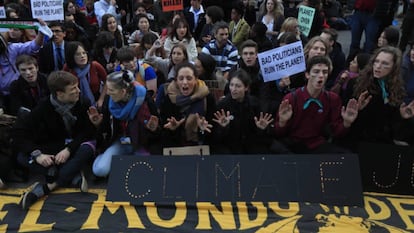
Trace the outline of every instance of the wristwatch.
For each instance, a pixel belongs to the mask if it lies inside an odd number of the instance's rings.
[[[43,153],[38,149],[34,150],[32,153],[31,151],[29,163],[31,164],[37,160],[35,159]]]

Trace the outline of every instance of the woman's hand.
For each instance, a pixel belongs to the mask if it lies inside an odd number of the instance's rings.
[[[100,125],[103,119],[103,114],[99,113],[96,107],[92,106],[90,106],[87,112],[89,119],[94,126],[97,127]]]
[[[364,91],[363,94],[362,92],[358,98],[358,103],[359,111],[363,110],[369,103],[372,98],[372,94],[371,96],[368,91]]]
[[[339,84],[341,85],[345,83],[349,78],[349,73],[348,71],[344,71],[340,76],[339,80],[338,81]]]
[[[263,114],[263,112],[260,112],[259,118],[255,117],[254,116],[255,123],[258,128],[262,130],[266,129],[270,123],[274,121],[273,117],[272,119],[272,114],[267,113]]]
[[[182,118],[182,119],[178,121],[174,118],[176,117],[170,117],[172,118],[167,118],[168,123],[165,124],[164,127],[165,128],[173,131],[177,129],[185,120],[185,118]]]
[[[214,127],[210,124],[208,122],[205,118],[204,116],[200,116],[197,112],[196,117],[197,115],[197,124],[201,132],[207,131],[207,132],[211,133],[211,128]]]
[[[159,125],[159,120],[157,116],[151,115],[149,119],[149,120],[146,121],[145,127],[149,130],[153,132],[155,132],[157,129]],[[145,124],[145,121],[144,122]]]
[[[408,119],[414,116],[414,100],[408,104],[408,105],[404,103],[403,102],[400,106],[400,114],[402,118],[407,119]]]
[[[218,112],[214,113],[214,117],[216,117],[212,120],[220,125],[220,126],[225,127],[230,123],[232,116],[231,116],[229,111],[228,111],[225,113],[224,109],[221,109],[221,111],[216,111]]]
[[[355,99],[351,99],[350,101],[349,99],[346,109],[344,105],[341,110],[341,115],[343,119],[343,123],[345,128],[349,128],[353,122],[354,122],[358,115],[358,109],[359,109],[358,105],[358,101]]]

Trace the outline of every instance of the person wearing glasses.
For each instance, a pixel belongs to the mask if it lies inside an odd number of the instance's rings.
[[[53,71],[62,70],[63,66],[65,63],[65,51],[66,47],[65,40],[66,35],[65,28],[63,24],[57,21],[52,21],[49,25],[49,27],[53,33],[53,37],[40,49],[39,54],[40,59],[39,60],[39,68],[40,72],[48,75]]]
[[[158,113],[150,95],[148,95],[145,87],[135,81],[134,74],[128,70],[112,72],[106,79],[107,93],[108,97],[102,110],[102,114],[96,113],[94,121],[101,135],[106,135],[102,141],[102,145],[104,152],[96,157],[92,169],[95,176],[102,177],[106,177],[110,172],[112,156],[117,155],[149,155],[152,150],[152,146],[156,146],[158,126]]]
[[[107,74],[104,68],[98,62],[94,61],[90,62],[89,59],[88,54],[84,47],[82,43],[75,41],[67,43],[67,47],[65,51],[65,58],[66,62],[63,68],[64,71],[67,71],[78,77],[79,81],[79,85],[82,97],[88,98],[92,105],[98,107],[99,110],[102,107],[106,93],[106,88],[105,83]]]
[[[402,141],[406,131],[412,131],[414,126],[410,125],[410,120],[414,115],[414,101],[406,103],[404,99],[406,92],[404,88],[404,81],[400,78],[401,57],[402,59],[401,51],[397,48],[389,46],[378,48],[358,78],[350,80],[347,86],[353,89],[353,97],[358,97],[359,107],[359,116],[352,126],[346,142],[350,145],[357,146],[359,142],[367,142],[393,144],[397,141]]]

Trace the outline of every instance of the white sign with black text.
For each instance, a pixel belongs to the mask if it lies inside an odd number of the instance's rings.
[[[258,58],[260,66],[261,71],[265,82],[276,80],[299,73],[305,71],[306,67],[305,60],[302,43],[301,40],[297,42],[293,43],[270,50],[263,52],[258,54]]]

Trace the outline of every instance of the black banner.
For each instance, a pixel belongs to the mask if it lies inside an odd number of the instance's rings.
[[[414,194],[414,147],[365,143],[360,145],[360,161],[362,181],[364,189],[364,191],[388,193],[393,194],[407,194],[411,195]]]
[[[150,156],[146,157],[128,156],[114,156],[108,184],[108,193],[107,200],[127,202],[134,204],[141,204],[148,201],[160,203],[169,203],[181,201],[192,202],[208,202],[219,203],[225,201],[235,202],[242,201],[252,202],[256,201],[309,202],[351,206],[362,205],[362,190],[357,156],[352,154],[344,155],[269,155],[265,156],[227,155],[202,157],[198,156],[182,156],[176,157]]]

